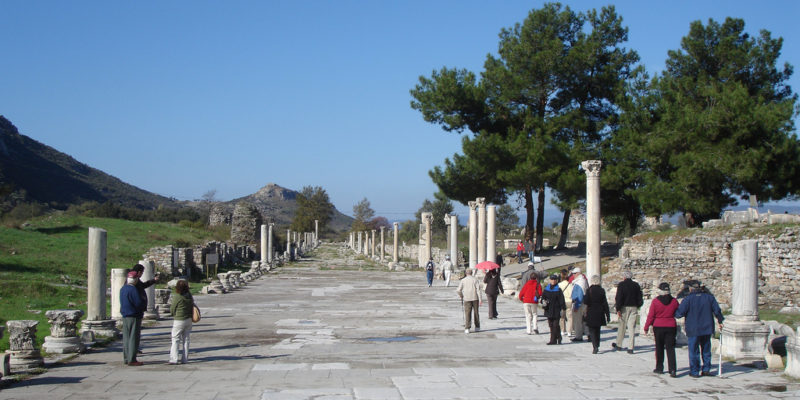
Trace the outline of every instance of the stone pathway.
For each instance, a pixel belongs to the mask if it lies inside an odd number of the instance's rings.
[[[197,302],[204,312],[203,320],[193,326],[190,361],[187,365],[168,366],[170,320],[144,330],[144,367],[124,367],[119,343],[78,357],[64,364],[51,366],[47,372],[1,390],[0,399],[426,399],[635,398],[639,399],[800,398],[800,384],[777,373],[725,364],[725,377],[689,378],[686,350],[678,349],[679,378],[651,374],[654,362],[652,341],[638,337],[636,354],[610,351],[615,331],[604,329],[600,355],[592,355],[589,342],[548,347],[547,321],[539,319],[540,335],[525,335],[522,303],[506,298],[499,299],[499,319],[489,321],[486,307],[481,307],[481,332],[464,335],[461,308],[454,286],[427,288],[423,272],[361,271],[336,256],[340,252],[328,245],[317,252],[328,256],[298,262],[264,277],[231,294],[197,296]]]

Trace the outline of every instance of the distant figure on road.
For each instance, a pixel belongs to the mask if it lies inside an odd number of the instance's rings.
[[[496,305],[497,298],[499,294],[504,292],[499,272],[499,269],[492,269],[487,272],[484,279],[486,286],[485,292],[487,297],[489,319],[496,319],[498,315]]]
[[[600,331],[602,326],[605,326],[610,319],[610,312],[605,290],[600,285],[601,281],[600,276],[594,275],[591,279],[591,285],[588,289],[583,301],[586,306],[586,325],[588,328],[588,335],[593,347],[593,354],[597,354],[600,340]]]
[[[675,313],[678,308],[678,302],[670,293],[670,285],[666,282],[662,282],[658,288],[658,295],[651,303],[643,330],[646,335],[650,326],[653,326],[655,341],[655,353],[656,365],[653,372],[659,374],[664,372],[664,354],[666,350],[668,365],[668,372],[671,377],[676,377],[675,343],[676,342],[677,326],[675,318]]]
[[[479,307],[481,298],[479,281],[472,276],[474,270],[470,269],[466,269],[466,275],[459,283],[459,285],[456,291],[462,301],[462,305],[464,313],[465,327],[465,333],[468,334],[472,325],[472,319],[474,316],[475,324],[475,332],[480,331],[479,312]]]
[[[120,289],[120,311],[122,315],[123,327],[122,331],[123,337],[123,353],[124,363],[129,366],[140,366],[144,363],[137,361],[137,354],[140,340],[141,324],[144,312],[147,306],[146,298],[139,295],[135,284],[139,281],[137,272],[132,270],[128,274],[126,284]]]
[[[192,327],[192,317],[194,301],[189,289],[188,281],[180,280],[176,283],[175,290],[175,295],[171,297],[171,302],[170,311],[174,319],[171,334],[171,345],[169,357],[169,364],[178,364],[178,353],[183,352],[179,363],[184,364],[188,362],[188,354],[190,342],[190,335]]]
[[[559,277],[556,273],[550,276],[550,283],[544,288],[542,297],[546,303],[544,306],[544,313],[548,320],[548,324],[550,328],[550,341],[546,344],[550,345],[561,344],[562,338],[559,323],[562,313],[566,311],[566,305],[564,295],[558,284]]]
[[[643,304],[643,295],[639,284],[632,280],[632,273],[628,270],[622,273],[624,280],[618,284],[615,299],[615,308],[619,318],[618,323],[618,330],[616,342],[611,345],[616,350],[621,350],[626,331],[626,329],[629,333],[630,339],[630,346],[627,351],[630,355],[634,353],[635,345],[635,327],[638,316],[638,310]]]
[[[535,250],[534,243],[533,239],[531,239],[526,242],[527,251],[529,258],[529,262],[534,262],[534,256]]]
[[[432,286],[433,278],[434,274],[435,264],[433,261],[432,256],[427,263],[426,266],[426,275],[428,284],[428,288]]]
[[[449,287],[451,276],[454,271],[454,267],[449,255],[445,255],[445,261],[441,265],[443,273],[444,285],[445,287]]]
[[[518,261],[518,263],[522,264],[522,256],[525,250],[525,247],[522,241],[519,241],[516,248],[516,253]]]
[[[543,294],[542,287],[538,282],[536,274],[529,274],[530,277],[522,287],[519,293],[519,298],[523,303],[524,312],[526,317],[526,331],[529,336],[532,332],[539,335],[538,326],[538,304]]]
[[[720,330],[722,329],[724,317],[714,296],[702,289],[699,282],[695,280],[690,287],[690,294],[682,301],[675,314],[676,318],[685,317],[685,329],[688,340],[688,347],[690,370],[690,377],[711,376],[711,337],[715,331],[714,316],[718,321]],[[699,362],[702,354],[702,370]]]

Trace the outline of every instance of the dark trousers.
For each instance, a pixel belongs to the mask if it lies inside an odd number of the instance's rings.
[[[488,310],[488,314],[490,319],[495,318],[498,316],[496,305],[498,294],[488,294],[487,292]]]
[[[550,330],[550,343],[556,343],[562,340],[561,332],[559,322],[561,318],[548,318],[548,323]]]
[[[463,301],[465,316],[465,329],[470,329],[472,324],[472,319],[474,316],[475,324],[475,328],[480,328],[479,315],[479,303],[478,299],[473,301]]]
[[[699,375],[701,372],[710,372],[712,359],[711,356],[711,335],[704,335],[700,336],[688,336],[688,347],[690,370],[690,375]],[[702,371],[700,363],[701,359],[702,355]]]
[[[426,270],[426,274],[428,285],[428,286],[432,286],[434,272],[432,270],[428,270],[427,272]]]
[[[132,317],[122,317],[123,325],[122,329],[123,343],[123,356],[125,364],[137,361],[136,357],[139,347],[141,327],[142,318]]]
[[[664,361],[664,352],[666,351],[668,367],[668,372],[676,372],[675,346],[677,329],[676,327],[653,327],[655,339],[655,344],[656,370],[663,371]]]
[[[600,332],[601,328],[602,327],[599,326],[595,327],[587,327],[588,331],[589,338],[591,341],[594,350],[599,348],[600,336]]]

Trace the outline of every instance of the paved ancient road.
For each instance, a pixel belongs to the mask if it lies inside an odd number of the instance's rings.
[[[482,332],[467,335],[463,332],[461,306],[453,286],[428,288],[422,272],[358,271],[354,261],[336,257],[341,251],[329,245],[319,251],[318,259],[309,259],[265,276],[232,294],[196,296],[205,318],[193,327],[190,363],[176,366],[167,365],[171,321],[166,320],[144,331],[144,367],[124,367],[119,345],[91,352],[0,392],[0,399],[435,399],[625,398],[800,398],[800,385],[771,372],[726,364],[725,378],[688,378],[686,350],[678,350],[679,379],[653,374],[652,341],[639,339],[636,354],[609,351],[614,331],[604,329],[600,355],[592,355],[590,343],[547,346],[546,321],[540,321],[541,335],[525,336],[523,309],[516,300],[500,298],[499,319],[489,321],[486,308],[481,307]]]

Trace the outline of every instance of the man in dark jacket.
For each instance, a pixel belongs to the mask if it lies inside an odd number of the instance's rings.
[[[136,357],[139,346],[142,318],[147,305],[146,298],[141,297],[136,288],[136,283],[139,281],[137,271],[129,271],[127,279],[127,283],[120,289],[120,311],[122,315],[123,325],[123,356],[125,364],[131,366],[141,366],[142,362],[137,361]]]
[[[639,284],[632,280],[632,273],[624,270],[623,275],[624,280],[618,284],[615,299],[615,307],[618,318],[618,330],[616,342],[611,345],[616,350],[621,349],[625,337],[626,329],[629,333],[630,339],[630,346],[627,351],[630,355],[634,353],[636,332],[635,327],[638,317],[638,310],[643,304],[643,295]]]
[[[148,302],[146,291],[147,288],[155,284],[159,279],[159,275],[155,274],[153,279],[146,281],[141,281],[144,271],[144,266],[140,264],[136,264],[132,269],[132,271],[137,273],[136,279],[137,278],[135,286],[137,292],[142,299],[145,303],[145,310],[146,310]],[[139,338],[137,339],[137,343],[141,343],[141,329],[139,329]],[[137,346],[137,352],[142,353],[141,349]]]
[[[701,289],[699,282],[695,281],[690,288],[690,294],[683,299],[675,314],[675,318],[685,317],[685,329],[688,340],[688,346],[690,370],[690,377],[711,376],[711,337],[715,331],[714,317],[716,317],[719,324],[719,328],[722,329],[724,317],[714,296]],[[702,371],[701,373],[700,358],[702,352]]]

